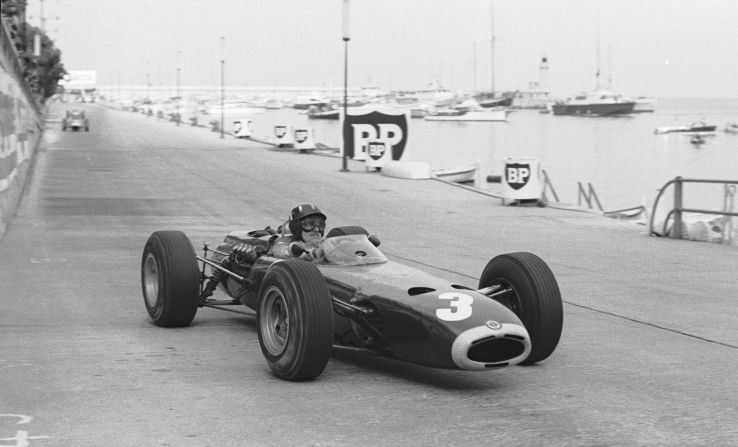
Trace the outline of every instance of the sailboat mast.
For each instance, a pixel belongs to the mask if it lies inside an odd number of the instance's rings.
[[[494,98],[495,86],[495,42],[494,17],[494,10],[493,1],[490,1],[490,5],[491,33],[491,89],[492,95]]]
[[[600,28],[599,11],[596,24],[596,61],[597,65],[596,70],[596,80],[595,91],[600,91]]]

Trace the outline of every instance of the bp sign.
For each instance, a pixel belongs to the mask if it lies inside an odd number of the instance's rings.
[[[534,199],[539,200],[542,198],[542,184],[540,176],[540,168],[538,159],[534,158],[505,158],[503,161],[503,187],[502,194],[505,199],[514,200],[530,200]]]
[[[343,155],[356,160],[366,160],[369,156],[370,142],[375,142],[373,149],[375,158],[380,147],[375,145],[377,141],[384,141],[387,145],[384,149],[389,151],[392,160],[400,160],[405,150],[408,138],[408,131],[409,113],[405,111],[383,110],[374,110],[361,108],[360,110],[348,110],[348,115],[342,118],[341,127],[343,131],[343,144],[341,148]]]

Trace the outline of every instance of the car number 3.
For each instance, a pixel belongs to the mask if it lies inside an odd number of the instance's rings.
[[[468,318],[472,315],[472,307],[473,299],[471,296],[459,293],[442,293],[437,297],[442,300],[449,300],[448,307],[440,308],[436,310],[436,316],[440,319],[446,321],[459,321]]]

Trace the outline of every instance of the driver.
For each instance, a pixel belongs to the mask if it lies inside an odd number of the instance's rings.
[[[295,256],[292,251],[292,244],[301,246],[305,251],[301,256],[314,260],[319,259],[322,255],[320,247],[326,227],[326,215],[314,205],[310,204],[302,204],[293,208],[290,213],[287,225],[291,233],[290,236],[276,242],[272,248],[272,255],[279,257],[290,257]]]
[[[311,204],[303,204],[295,207],[291,210],[288,220],[285,224],[289,229],[290,234],[283,233],[283,237],[278,237],[275,231],[268,227],[263,231],[259,230],[253,233],[263,236],[271,235],[269,244],[270,248],[245,242],[239,244],[232,248],[231,255],[222,261],[222,265],[227,268],[231,268],[232,264],[252,264],[261,256],[265,254],[281,258],[300,257],[318,263],[325,255],[320,247],[326,227],[326,215],[315,206]],[[225,275],[222,271],[218,270],[213,275],[201,294],[201,299],[205,299],[211,295]],[[303,253],[296,255],[291,248],[295,244],[303,247]]]

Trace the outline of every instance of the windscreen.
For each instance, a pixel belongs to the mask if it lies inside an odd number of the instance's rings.
[[[381,263],[387,261],[387,259],[380,250],[369,241],[366,235],[349,235],[326,238],[322,243],[321,246],[324,252],[324,257],[321,263],[328,265],[361,265]]]

